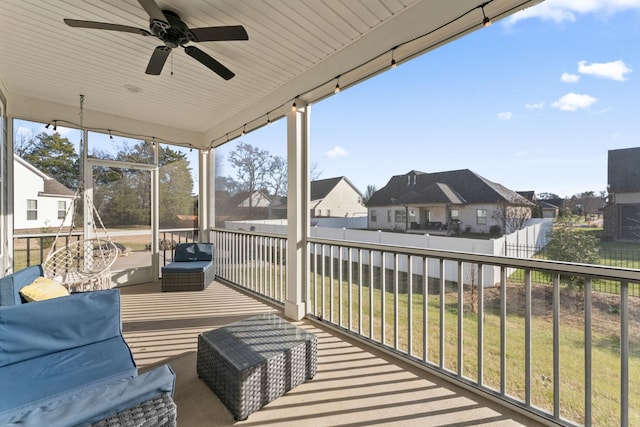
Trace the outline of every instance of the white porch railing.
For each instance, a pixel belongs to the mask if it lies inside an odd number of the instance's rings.
[[[629,297],[629,288],[640,286],[640,270],[486,255],[311,238],[308,243],[309,265],[306,301],[308,315],[468,388],[474,389],[519,411],[562,425],[640,425],[640,342],[640,301]],[[222,279],[282,303],[286,296],[285,236],[215,229],[217,275]],[[599,280],[617,281],[621,292],[615,295],[592,292],[592,286]],[[538,283],[536,277],[551,277],[551,285]],[[486,280],[497,271],[497,285]]]

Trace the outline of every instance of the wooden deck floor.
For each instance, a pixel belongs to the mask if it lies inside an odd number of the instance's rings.
[[[451,384],[377,350],[309,321],[293,322],[318,336],[318,371],[313,379],[297,387],[253,414],[246,421],[235,421],[229,411],[197,376],[195,365],[198,333],[226,325],[258,313],[271,312],[282,315],[279,309],[215,281],[203,292],[161,293],[159,282],[121,288],[124,335],[141,370],[163,363],[169,363],[177,375],[175,398],[178,408],[178,426],[183,427],[226,426],[455,426],[535,426],[539,424],[521,415]]]

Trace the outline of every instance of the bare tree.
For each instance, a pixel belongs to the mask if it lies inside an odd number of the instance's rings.
[[[250,195],[249,200],[249,209],[252,210],[253,206],[253,197],[250,196],[257,190],[265,188],[265,179],[272,161],[272,157],[267,150],[262,150],[249,144],[241,143],[229,154],[229,161],[236,171],[237,180],[243,191],[247,191]]]
[[[363,201],[365,204],[366,205],[376,191],[377,191],[375,185],[368,184],[365,193],[363,197]]]
[[[283,196],[287,194],[287,176],[288,166],[286,160],[278,156],[272,158],[266,174],[266,186],[272,196]]]
[[[492,215],[493,219],[500,223],[504,234],[509,234],[523,228],[526,222],[531,219],[533,206],[524,204],[515,197],[498,204]]]

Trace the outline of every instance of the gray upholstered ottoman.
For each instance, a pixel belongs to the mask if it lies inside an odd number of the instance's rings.
[[[317,337],[273,314],[262,314],[198,335],[197,373],[214,392],[233,414],[237,420],[244,420],[253,412],[315,375],[317,362]]]

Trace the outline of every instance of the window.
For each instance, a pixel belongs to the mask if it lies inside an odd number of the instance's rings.
[[[29,199],[27,201],[27,220],[37,220],[37,200]]]
[[[317,209],[317,213],[316,215],[317,217],[321,217],[322,215],[322,211],[321,209]]]
[[[331,212],[330,209],[327,209],[326,216],[329,217],[331,216]]]
[[[403,209],[399,210],[395,210],[395,222],[398,223],[406,223],[406,211]]]
[[[377,214],[376,210],[372,210],[371,213],[371,222],[377,222]]]
[[[391,223],[392,221],[392,210],[388,210],[387,215],[387,222]]]
[[[453,209],[450,211],[451,219],[452,220],[458,220],[459,218],[459,213],[458,209]]]
[[[487,223],[487,210],[485,209],[477,209],[476,214],[477,220],[477,224],[480,225],[486,225]]]
[[[66,215],[66,202],[64,201],[58,201],[58,219],[60,219],[64,220]]]

